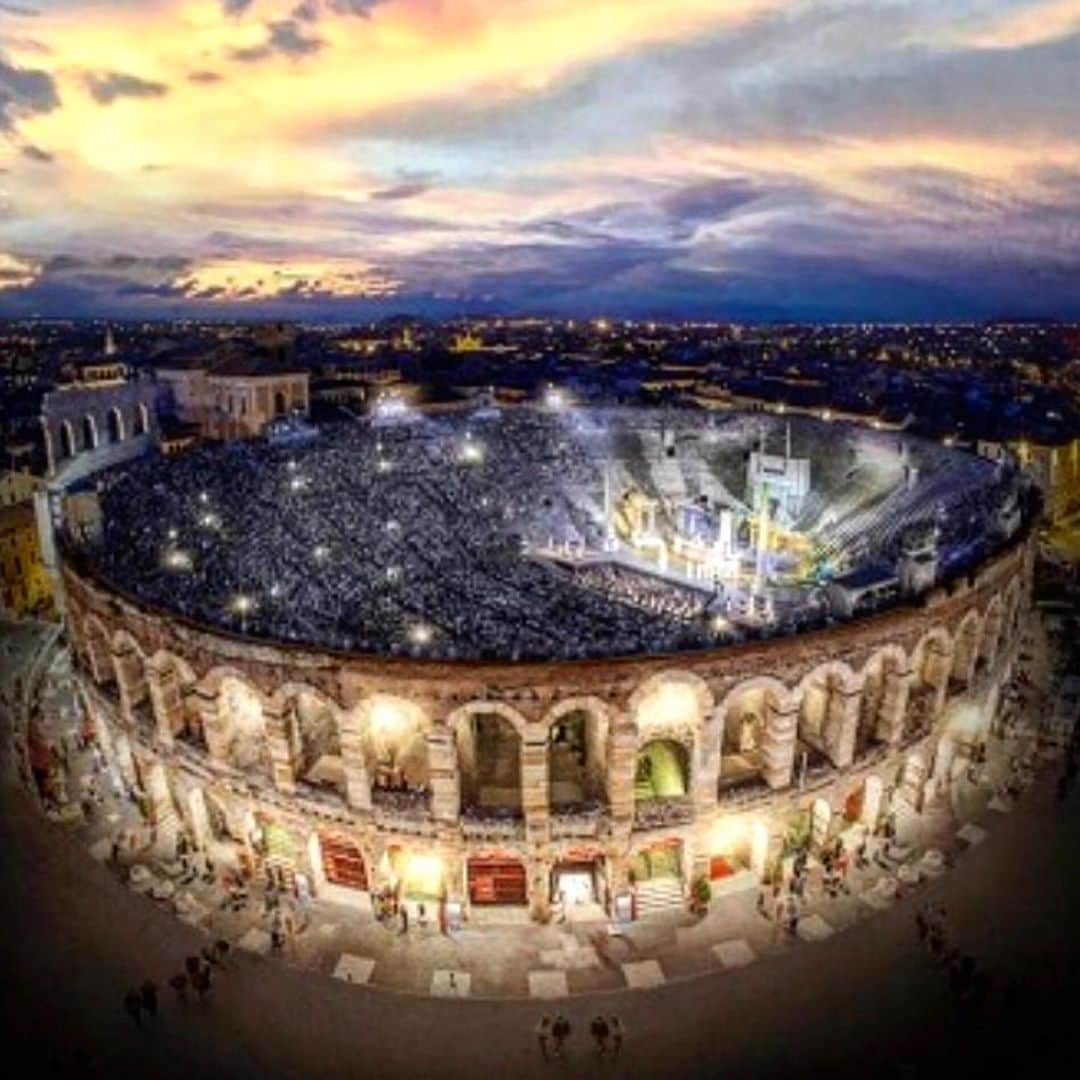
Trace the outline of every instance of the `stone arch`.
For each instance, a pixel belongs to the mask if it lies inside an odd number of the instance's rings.
[[[149,705],[150,696],[146,665],[146,658],[136,639],[127,630],[118,630],[113,636],[111,644],[112,660],[123,714],[130,723],[134,718],[136,710],[145,705]]]
[[[980,649],[983,624],[977,609],[971,608],[963,617],[956,631],[953,641],[953,651],[950,675],[953,681],[963,687],[969,686],[974,676],[975,665]]]
[[[693,671],[672,670],[658,673],[648,678],[635,689],[627,702],[627,711],[642,734],[647,734],[649,728],[667,727],[673,731],[689,724],[695,740],[701,728],[710,717],[714,707],[714,696],[707,682]],[[684,714],[692,709],[697,712],[696,719]],[[650,716],[648,706],[655,710],[655,715]],[[687,741],[685,734],[679,741]]]
[[[267,729],[271,739],[270,751],[276,766],[285,766],[292,781],[303,780],[344,789],[345,783],[341,762],[342,709],[334,699],[317,688],[305,683],[287,683],[277,689],[270,699],[267,714],[272,719]]]
[[[134,414],[134,435],[137,436],[149,434],[150,428],[149,410],[145,402],[139,402],[136,407]]]
[[[766,750],[775,727],[773,717],[794,714],[798,704],[790,689],[780,680],[771,676],[757,676],[740,682],[725,694],[714,711],[713,719],[708,726],[704,760],[710,763],[715,757],[719,791],[726,791],[765,776],[767,768]]]
[[[797,735],[801,750],[809,761],[820,754],[837,767],[846,767],[854,758],[862,679],[846,662],[834,660],[819,665],[803,676],[792,695],[799,701],[799,717]]]
[[[87,413],[82,419],[82,441],[84,449],[89,450],[96,449],[99,443],[99,436],[95,417],[91,413]]]
[[[197,687],[203,713],[203,728],[210,754],[216,760],[244,769],[250,768],[267,771],[269,763],[265,724],[268,701],[265,696],[242,671],[225,666],[215,668],[206,674]]]
[[[403,781],[408,787],[423,787],[429,782],[430,774],[426,739],[434,725],[424,708],[408,698],[386,693],[375,693],[363,699],[349,712],[347,722],[359,739],[364,762],[375,789],[385,789]]]
[[[106,415],[106,421],[110,445],[123,441],[126,436],[126,427],[123,414],[119,406],[115,405],[110,407]]]
[[[912,653],[911,677],[905,721],[905,732],[910,735],[929,730],[940,715],[946,698],[948,682],[952,667],[953,641],[947,629],[939,625],[927,631],[919,641]]]
[[[202,723],[192,692],[197,682],[196,674],[185,659],[164,650],[159,650],[145,663],[151,703],[159,736],[167,743],[177,736],[198,743],[202,742]]]
[[[446,722],[455,735],[462,808],[474,812],[524,812],[524,765],[528,723],[523,715],[503,702],[479,701],[466,704],[453,711]]]
[[[550,709],[541,722],[547,734],[548,800],[551,806],[569,806],[607,797],[612,722],[608,706],[599,698],[585,695],[562,700]]]
[[[891,642],[877,649],[867,658],[861,670],[862,687],[855,751],[857,757],[875,742],[894,744],[902,735],[904,714],[906,707],[909,677],[909,659],[902,646]]]

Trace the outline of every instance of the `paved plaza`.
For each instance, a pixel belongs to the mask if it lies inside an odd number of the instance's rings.
[[[20,978],[5,988],[6,1014],[22,1018],[12,1039],[61,1072],[83,1061],[91,1074],[119,1061],[163,1075],[190,1075],[193,1068],[241,1075],[348,1071],[386,1075],[472,1075],[496,1062],[529,1075],[542,1068],[530,1032],[540,1010],[565,1009],[575,1027],[569,1068],[586,1073],[594,1067],[585,1045],[588,1019],[599,1009],[618,1014],[629,1032],[620,1069],[636,1075],[702,1074],[737,1066],[787,1075],[827,1066],[834,1074],[875,1054],[891,1068],[939,1054],[961,1031],[944,979],[915,944],[914,907],[930,896],[946,903],[957,938],[991,968],[1001,993],[1011,984],[1024,989],[1008,1052],[1031,1054],[1020,1020],[1052,1019],[1061,993],[1053,980],[1076,983],[1071,922],[1080,912],[1073,882],[1080,879],[1076,799],[1059,811],[1051,800],[1053,765],[1004,813],[994,806],[995,776],[956,777],[953,813],[907,823],[913,850],[909,886],[876,864],[852,880],[851,896],[812,897],[794,939],[756,911],[757,891],[723,897],[701,921],[680,912],[634,925],[626,936],[605,937],[572,925],[475,929],[448,939],[433,929],[400,935],[350,910],[317,905],[308,926],[281,956],[273,954],[260,903],[241,913],[217,911],[198,887],[191,889],[194,916],[181,920],[158,854],[135,848],[115,867],[101,841],[130,812],[107,801],[91,824],[47,820],[14,775],[6,737],[1,826],[6,843],[4,964]],[[205,1006],[167,1004],[154,1032],[137,1032],[119,1007],[124,990],[150,976],[160,984],[207,941],[223,935],[236,945]],[[10,675],[30,656],[39,630],[21,626],[5,633],[5,668]],[[46,692],[54,715],[65,716],[63,660]],[[993,1040],[973,1040],[953,1073],[988,1056]],[[1004,743],[989,772],[1001,775],[1022,748]],[[1051,1028],[1033,1052],[1054,1051]],[[935,846],[955,867],[940,874]]]

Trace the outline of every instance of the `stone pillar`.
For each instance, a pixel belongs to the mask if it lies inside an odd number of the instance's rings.
[[[229,754],[229,729],[228,718],[222,714],[218,693],[196,690],[196,705],[199,714],[208,752],[212,760],[222,763],[228,764]]]
[[[133,723],[135,708],[146,700],[147,690],[141,659],[133,646],[129,644],[123,646],[112,655],[113,667],[118,690],[122,717],[127,724]]]
[[[364,750],[363,733],[355,710],[344,717],[341,725],[340,736],[341,755],[346,787],[346,801],[351,808],[366,812],[371,810],[371,785]]]
[[[521,790],[527,842],[531,844],[545,844],[549,839],[549,743],[546,732],[530,732],[521,740]]]
[[[965,687],[969,687],[973,681],[975,666],[978,655],[978,641],[974,633],[966,629],[956,642],[953,669],[953,674],[956,681]]]
[[[184,702],[179,678],[174,668],[169,667],[162,671],[151,668],[148,672],[148,684],[151,706],[155,718],[157,738],[165,748],[171,749],[176,735],[184,729]]]
[[[951,653],[939,646],[936,641],[931,643],[924,658],[923,679],[934,688],[931,719],[935,722],[941,714],[944,707],[952,663]]]
[[[848,691],[837,685],[830,685],[825,724],[825,740],[832,763],[839,768],[844,768],[851,764],[854,758],[861,694],[859,690]]]
[[[211,830],[203,792],[201,788],[193,788],[188,794],[188,815],[191,826],[191,831],[195,847],[204,850],[211,835]]]
[[[266,706],[263,711],[265,732],[273,782],[276,789],[283,794],[292,795],[296,790],[296,778],[297,762],[295,758],[293,741],[288,730],[290,704],[281,708]]]
[[[718,710],[714,710],[714,714],[703,724],[698,742],[696,766],[693,770],[692,789],[696,817],[700,820],[703,815],[711,814],[716,808],[718,801],[718,785],[720,770],[723,734],[723,719]]]
[[[901,741],[904,731],[904,724],[912,676],[910,672],[889,666],[883,673],[883,687],[881,703],[879,709],[876,736],[879,740],[889,745],[894,745]]]
[[[870,775],[865,779],[860,820],[872,833],[876,826],[880,816],[883,793],[883,785],[881,779],[875,775]]]
[[[634,781],[638,740],[638,732],[635,724],[623,722],[613,728],[609,744],[608,780],[609,784],[609,801],[613,835],[627,840],[633,824],[635,803],[634,792]]]
[[[919,755],[912,755],[907,759],[902,767],[900,781],[897,794],[912,807],[918,809],[922,801],[923,787],[926,776],[926,767]]]
[[[781,708],[770,704],[768,708],[762,745],[763,765],[763,775],[769,787],[776,790],[790,786],[793,779],[796,739],[800,706],[796,703],[785,703]]]
[[[527,860],[526,869],[528,885],[528,899],[530,915],[534,921],[545,922],[550,918],[549,881],[551,870],[550,863],[544,857],[535,857]]]
[[[813,801],[811,812],[811,846],[818,849],[826,840],[831,819],[831,808],[825,800],[820,798]]]
[[[456,750],[453,732],[443,726],[430,730],[426,735],[429,775],[432,793],[432,812],[436,821],[451,824],[458,823],[460,816],[461,795]]]

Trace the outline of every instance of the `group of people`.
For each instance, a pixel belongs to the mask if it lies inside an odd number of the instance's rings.
[[[572,1033],[572,1026],[564,1014],[560,1013],[553,1017],[548,1014],[543,1015],[536,1026],[535,1031],[541,1055],[545,1061],[553,1057],[561,1061],[565,1056],[566,1045]],[[626,1030],[618,1016],[597,1014],[589,1024],[589,1032],[594,1044],[596,1054],[617,1059],[621,1051]]]
[[[190,955],[185,958],[183,969],[177,972],[168,979],[168,984],[174,992],[178,1005],[185,1006],[189,1000],[189,990],[196,996],[200,1003],[204,1003],[212,987],[212,971],[221,969],[230,950],[229,942],[219,938],[212,946],[203,947],[198,955]],[[128,989],[123,998],[123,1008],[137,1027],[142,1027],[144,1020],[153,1021],[157,1015],[159,1006],[158,985],[151,979],[146,979],[141,985]]]
[[[957,1001],[982,1004],[988,997],[992,982],[988,973],[978,967],[973,957],[956,947],[950,947],[946,931],[946,909],[942,904],[928,901],[917,909],[915,917],[916,930],[919,940],[947,976],[951,992]]]
[[[99,571],[122,587],[166,608],[243,632],[367,651],[457,657],[573,657],[707,645],[714,639],[696,617],[699,601],[644,580],[636,588],[594,589],[561,568],[522,553],[556,535],[598,549],[605,538],[601,512],[602,460],[557,416],[520,409],[492,421],[461,415],[387,427],[350,423],[325,427],[316,440],[300,448],[241,442],[195,449],[180,459],[147,456],[107,475],[102,487],[103,537],[87,548]]]

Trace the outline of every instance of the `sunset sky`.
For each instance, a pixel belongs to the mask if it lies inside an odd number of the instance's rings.
[[[0,315],[206,316],[359,319],[400,312],[452,315],[490,311],[763,319],[958,319],[1026,315],[1080,316],[1080,0],[326,0],[0,0]]]

